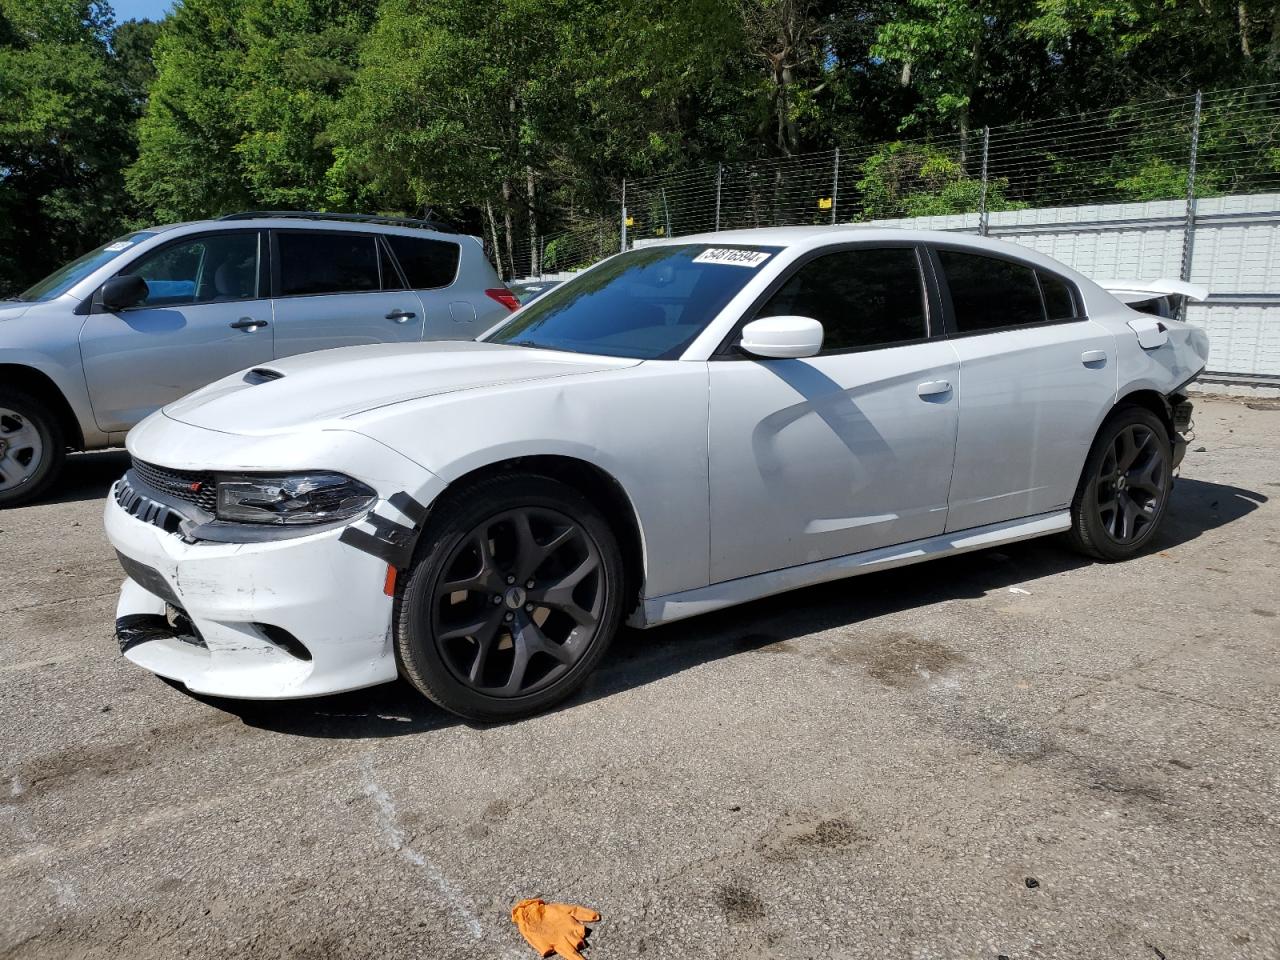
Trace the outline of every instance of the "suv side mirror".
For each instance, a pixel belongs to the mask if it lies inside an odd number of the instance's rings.
[[[802,358],[816,355],[821,350],[824,334],[822,324],[814,319],[801,316],[773,316],[758,319],[747,324],[743,329],[739,347],[747,353],[766,358]]]
[[[149,295],[148,285],[142,277],[134,275],[120,275],[109,280],[103,285],[101,299],[105,308],[113,312],[135,306],[145,301]]]

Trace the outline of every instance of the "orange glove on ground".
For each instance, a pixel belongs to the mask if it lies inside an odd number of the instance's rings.
[[[543,957],[549,957],[554,953],[567,960],[585,960],[578,951],[585,945],[586,928],[582,924],[600,921],[600,913],[584,907],[558,903],[547,904],[543,900],[534,898],[520,901],[512,909],[511,917],[526,940]]]

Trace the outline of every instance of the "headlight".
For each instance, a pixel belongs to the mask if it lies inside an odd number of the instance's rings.
[[[314,524],[350,518],[369,508],[377,498],[376,492],[361,482],[340,474],[319,472],[308,474],[267,477],[220,477],[217,484],[216,517],[224,521],[265,524]]]

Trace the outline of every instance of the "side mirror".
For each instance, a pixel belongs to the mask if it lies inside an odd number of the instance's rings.
[[[148,285],[142,277],[134,275],[122,275],[110,279],[103,285],[101,299],[105,308],[113,312],[135,306],[145,301],[149,294]]]
[[[747,324],[743,329],[739,346],[744,352],[766,358],[802,358],[816,355],[821,350],[824,334],[822,324],[814,319],[801,316],[773,316],[758,319]]]

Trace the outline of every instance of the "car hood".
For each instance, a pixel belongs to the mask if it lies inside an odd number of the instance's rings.
[[[248,435],[276,433],[353,416],[380,407],[439,394],[632,367],[641,361],[485,343],[452,341],[417,344],[384,344],[322,351],[275,361],[222,379],[165,407],[163,413],[173,420],[216,431]]]
[[[13,319],[19,317],[28,311],[32,304],[25,302],[8,302],[0,301],[0,322]]]

